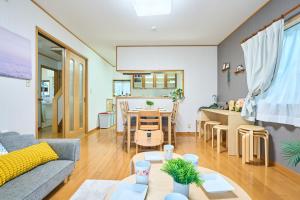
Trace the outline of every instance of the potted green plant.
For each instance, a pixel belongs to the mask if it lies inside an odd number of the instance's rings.
[[[291,142],[286,142],[282,144],[282,152],[284,157],[288,160],[289,164],[294,166],[296,167],[300,162],[300,141],[289,141]]]
[[[183,101],[185,97],[184,98],[183,90],[180,88],[178,88],[176,89],[170,93],[170,96],[173,102]]]
[[[193,183],[194,183],[198,186],[200,186],[203,184],[203,180],[200,179],[200,173],[191,162],[186,161],[180,158],[176,159],[173,159],[168,161],[162,166],[161,170],[165,172],[170,175],[173,179],[173,192],[180,193],[188,197],[189,195],[189,185]]]
[[[149,110],[151,110],[153,105],[155,104],[153,103],[155,102],[148,100],[147,99],[146,104]]]

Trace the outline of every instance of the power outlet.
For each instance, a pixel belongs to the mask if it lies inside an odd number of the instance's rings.
[[[26,80],[26,87],[30,87],[31,85],[31,81],[30,80]]]

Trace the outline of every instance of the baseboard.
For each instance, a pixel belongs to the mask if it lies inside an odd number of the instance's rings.
[[[91,130],[86,133],[89,134],[90,134],[94,132],[95,131],[101,129],[99,127],[95,127],[97,128],[91,129]]]
[[[194,137],[195,136],[195,132],[176,132],[176,136],[193,136]]]
[[[283,165],[276,162],[270,161],[270,166],[274,166],[275,167],[280,171],[285,174],[286,174],[291,177],[296,177],[298,179],[300,176],[300,174],[295,171],[292,170]]]

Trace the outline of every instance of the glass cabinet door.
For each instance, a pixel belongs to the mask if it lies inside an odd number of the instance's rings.
[[[144,88],[154,88],[153,85],[154,87],[153,74],[153,73],[145,75],[144,76]]]
[[[165,74],[163,73],[155,73],[155,88],[165,88]]]
[[[177,84],[177,77],[176,73],[171,72],[167,72],[169,73],[166,73],[167,81],[166,86],[167,84],[167,88],[172,89],[176,88]]]
[[[138,89],[142,89],[143,87],[143,76],[140,74],[134,74],[133,77],[133,88]]]

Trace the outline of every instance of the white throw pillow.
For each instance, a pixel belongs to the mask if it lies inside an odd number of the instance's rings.
[[[4,146],[0,143],[0,156],[3,155],[7,154],[8,153]]]

